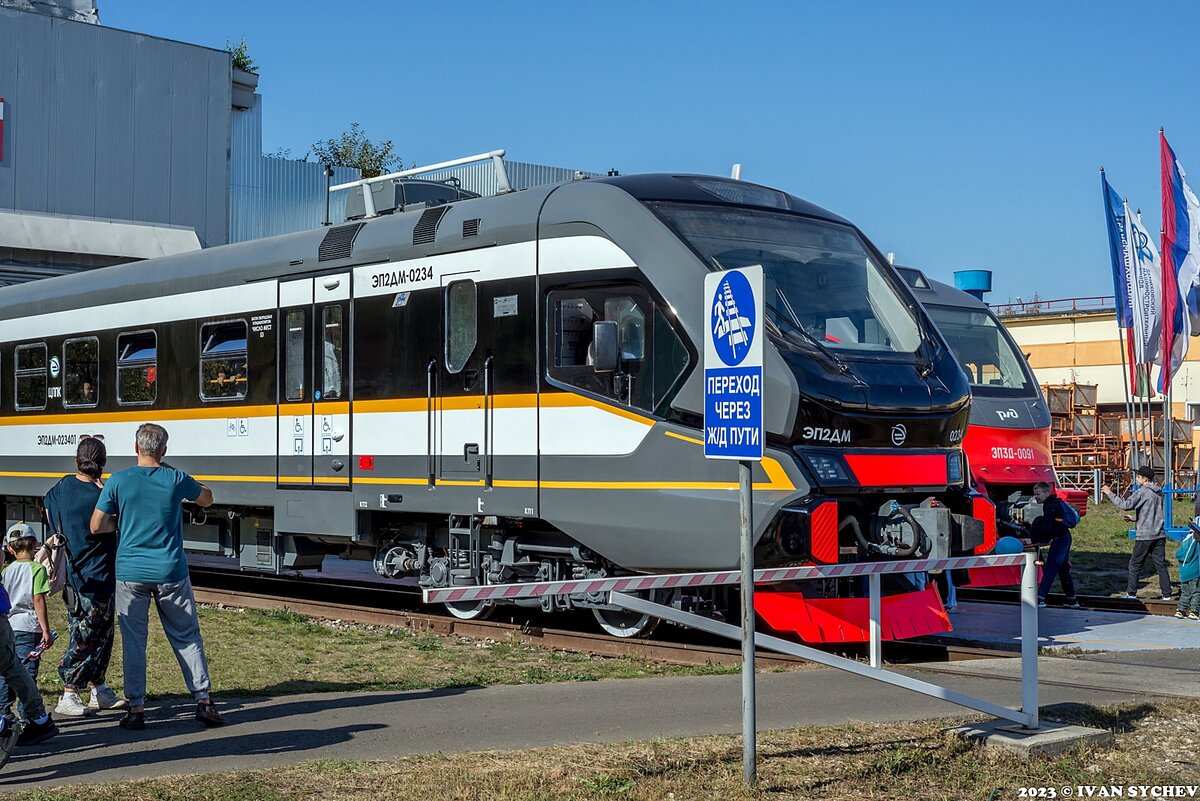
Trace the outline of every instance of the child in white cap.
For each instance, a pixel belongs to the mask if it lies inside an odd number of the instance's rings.
[[[11,604],[8,620],[13,632],[13,641],[18,659],[36,683],[40,664],[40,650],[49,646],[53,636],[49,627],[46,602],[50,587],[46,568],[33,559],[38,546],[38,538],[33,528],[23,522],[9,527],[5,537],[5,548],[13,559],[2,571],[3,583]],[[6,686],[0,698],[0,710],[6,715],[10,713],[17,694],[13,688]],[[23,703],[20,708],[23,717],[25,712]],[[39,655],[30,657],[35,651]]]
[[[5,699],[14,691],[20,699],[28,722],[22,728],[8,715],[0,716],[0,766],[6,762],[15,744],[32,744],[41,742],[57,734],[58,728],[45,709],[43,701],[35,683],[18,657],[14,634],[8,615],[13,606],[5,587],[0,586],[0,686],[3,690]],[[32,528],[23,522],[10,527],[4,540],[33,536],[36,543],[36,535]]]

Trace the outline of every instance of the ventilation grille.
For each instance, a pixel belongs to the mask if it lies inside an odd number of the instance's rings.
[[[425,210],[415,227],[413,235],[413,245],[429,244],[435,241],[437,229],[442,218],[448,209],[446,205]]]
[[[318,257],[318,262],[340,259],[349,257],[352,253],[354,242],[360,230],[364,227],[365,223],[357,223],[330,228],[319,246]]]
[[[468,237],[477,236],[479,232],[480,220],[479,218],[464,220],[462,226],[462,237]]]

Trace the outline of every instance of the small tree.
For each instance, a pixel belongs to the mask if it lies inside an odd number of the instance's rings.
[[[233,68],[242,70],[246,72],[257,73],[257,66],[248,53],[248,44],[243,36],[235,46],[230,40],[226,40],[226,49],[231,55]]]
[[[313,143],[312,152],[318,162],[329,165],[355,168],[359,170],[363,178],[370,178],[399,169],[403,164],[394,151],[394,144],[391,139],[374,144],[369,140],[358,123],[352,123],[349,131],[343,133],[340,138]]]

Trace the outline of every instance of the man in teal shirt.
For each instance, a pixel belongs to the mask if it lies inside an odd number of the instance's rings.
[[[101,492],[91,522],[92,533],[120,529],[116,563],[116,614],[123,640],[124,684],[129,710],[119,723],[124,728],[138,730],[145,728],[144,711],[148,609],[154,598],[164,630],[182,669],[186,683],[198,701],[195,717],[206,725],[221,725],[224,721],[210,699],[211,684],[183,545],[181,503],[186,500],[206,508],[214,502],[211,491],[184,472],[163,464],[168,436],[164,427],[148,423],[138,428],[135,443],[138,465],[113,475]]]

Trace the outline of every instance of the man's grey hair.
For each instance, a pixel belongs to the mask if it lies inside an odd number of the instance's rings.
[[[136,444],[139,453],[157,459],[161,458],[165,453],[168,440],[168,434],[165,428],[159,425],[151,423],[144,423],[138,429],[136,435]]]

